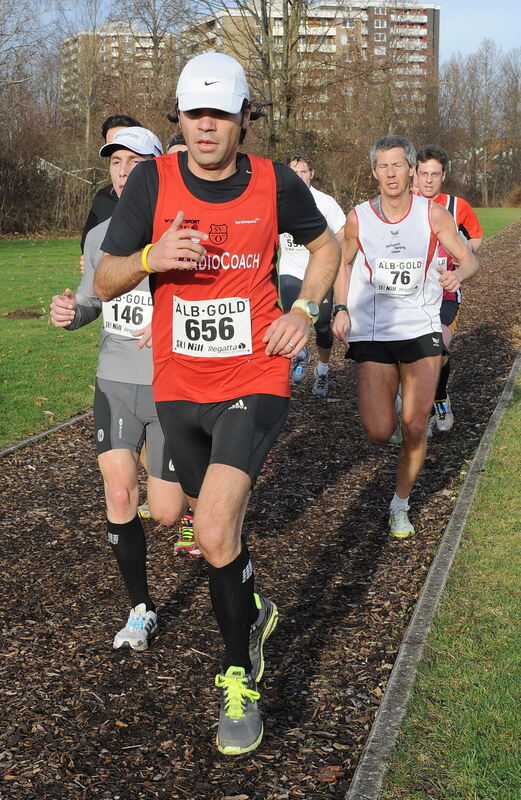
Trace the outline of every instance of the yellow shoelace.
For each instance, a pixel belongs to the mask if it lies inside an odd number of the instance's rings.
[[[215,678],[215,685],[219,688],[224,689],[225,695],[225,701],[226,715],[234,719],[238,719],[244,717],[244,707],[246,700],[253,702],[260,698],[260,693],[253,689],[249,689],[246,685],[246,676],[231,676],[219,674]]]

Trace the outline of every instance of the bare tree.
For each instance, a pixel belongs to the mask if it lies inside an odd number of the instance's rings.
[[[41,24],[45,8],[42,3],[29,0],[23,0],[13,3],[8,0],[0,0],[0,86],[9,83],[19,83],[29,79],[23,68],[37,53],[47,34],[46,26]]]
[[[139,64],[145,62],[150,66],[148,79],[144,83],[142,75],[140,80],[143,90],[143,103],[149,117],[153,118],[160,108],[163,114],[171,105],[177,71],[176,35],[187,16],[187,0],[115,0],[111,17],[126,21],[134,39],[136,64],[139,69]]]
[[[60,50],[64,58],[68,47],[76,49],[76,61],[74,86],[75,104],[74,120],[84,133],[84,159],[88,161],[92,134],[93,120],[99,107],[102,72],[100,62],[100,44],[99,31],[106,19],[103,0],[80,0],[75,6],[73,14],[66,7],[63,0],[57,0],[57,32],[61,38]],[[70,118],[67,123],[72,124]]]

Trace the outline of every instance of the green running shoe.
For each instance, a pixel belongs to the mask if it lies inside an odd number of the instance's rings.
[[[220,752],[227,755],[238,755],[247,753],[257,748],[263,737],[263,723],[257,704],[260,694],[256,689],[256,682],[251,674],[246,674],[243,667],[230,666],[225,674],[216,675],[215,684],[222,692],[220,713],[216,741],[217,747]]]
[[[259,683],[263,676],[265,665],[263,650],[264,644],[276,627],[278,622],[278,610],[276,605],[271,601],[256,593],[254,595],[256,606],[259,612],[257,619],[250,629],[249,648],[249,653],[252,666],[251,673],[257,683]]]

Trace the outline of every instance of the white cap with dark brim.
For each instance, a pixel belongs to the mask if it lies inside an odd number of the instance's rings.
[[[250,95],[246,76],[242,67],[234,58],[222,53],[209,52],[193,58],[186,64],[181,73],[178,81],[176,93],[177,104],[180,111],[188,111],[196,109],[209,108],[223,111],[234,114],[240,111],[245,100],[249,101]]]
[[[135,126],[123,128],[117,132],[112,140],[101,147],[99,155],[103,157],[108,157],[115,151],[121,149],[126,149],[140,155],[159,156],[163,154],[163,149],[160,141],[156,135],[151,131],[142,127]]]

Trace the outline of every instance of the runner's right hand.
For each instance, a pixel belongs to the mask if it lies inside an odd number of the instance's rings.
[[[165,231],[161,237],[148,251],[147,260],[148,266],[156,272],[164,272],[174,269],[195,269],[206,254],[205,248],[200,244],[201,240],[208,239],[208,234],[204,232],[190,228],[181,228],[184,218],[184,212],[179,210],[171,226]]]
[[[66,327],[71,323],[74,318],[77,301],[76,300],[76,294],[71,290],[67,288],[62,295],[57,295],[53,296],[50,306],[50,318],[52,323],[57,327]]]

